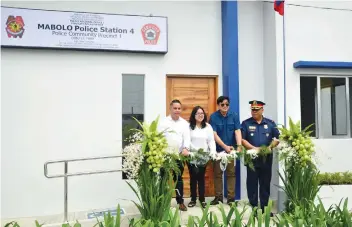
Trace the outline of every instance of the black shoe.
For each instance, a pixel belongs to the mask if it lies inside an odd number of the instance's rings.
[[[262,210],[263,215],[265,211],[265,207],[262,207],[264,208],[261,208]],[[272,212],[270,212],[270,217],[273,217],[274,216]]]
[[[204,208],[206,208],[207,204],[203,201],[202,203],[201,201],[201,206]]]
[[[190,204],[189,202],[188,207],[190,207],[190,208],[195,206],[196,205],[196,201],[190,201]]]
[[[210,205],[218,205],[220,202],[223,203],[223,200],[218,198],[219,197],[215,197],[214,200],[213,199],[210,203]]]

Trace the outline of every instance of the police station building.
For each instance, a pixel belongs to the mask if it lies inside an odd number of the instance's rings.
[[[44,162],[56,160],[117,155],[121,153],[124,138],[134,123],[130,116],[150,122],[157,117],[168,115],[168,103],[175,98],[180,99],[184,107],[182,116],[187,119],[194,105],[202,105],[208,115],[216,110],[216,98],[221,95],[230,96],[230,109],[239,113],[241,121],[251,116],[248,100],[260,100],[266,103],[264,115],[279,124],[286,124],[289,116],[295,121],[301,120],[303,127],[315,122],[314,135],[321,172],[351,171],[352,121],[352,30],[348,27],[352,19],[352,3],[347,1],[292,1],[285,1],[284,16],[275,11],[273,1],[162,1],[156,2],[114,1],[101,3],[94,1],[77,2],[61,1],[3,1],[1,11],[1,107],[2,111],[1,160],[1,219],[58,215],[63,214],[64,183],[62,178],[47,179],[44,175]],[[135,198],[125,181],[124,174],[116,173],[71,177],[68,181],[68,213],[98,209],[114,208],[120,202],[123,207],[132,206],[127,200]],[[67,168],[69,173],[112,169],[121,167],[120,159],[75,162]],[[236,199],[246,200],[246,172],[242,162],[236,164]],[[279,166],[277,162],[273,167],[271,199],[278,201],[279,193],[276,185],[280,183],[277,172]],[[206,197],[214,196],[213,170],[209,167],[206,176]],[[50,175],[63,174],[65,167],[62,163],[49,166]],[[189,196],[189,175],[185,172],[185,197]]]

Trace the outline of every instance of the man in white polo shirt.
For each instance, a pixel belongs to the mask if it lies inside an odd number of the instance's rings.
[[[167,140],[169,147],[177,149],[182,155],[187,156],[189,155],[190,139],[190,134],[189,125],[187,121],[180,116],[182,109],[182,103],[178,100],[173,100],[170,104],[170,115],[161,120],[159,124],[159,131],[164,131],[166,128],[167,130],[164,134]],[[183,181],[182,176],[184,168],[184,164],[179,160],[178,165],[180,169],[180,175],[174,174],[174,180],[176,183],[176,188],[179,193],[176,193],[176,200],[179,205],[179,209],[182,211],[187,211],[187,207],[184,205],[183,194]]]

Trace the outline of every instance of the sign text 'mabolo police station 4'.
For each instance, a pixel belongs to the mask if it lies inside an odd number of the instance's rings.
[[[1,34],[1,47],[8,47],[47,48],[74,49],[107,50],[118,51],[151,52],[167,53],[167,18],[163,17],[120,15],[76,12],[68,12],[44,10],[15,8],[9,7],[1,7],[1,20],[3,24]]]

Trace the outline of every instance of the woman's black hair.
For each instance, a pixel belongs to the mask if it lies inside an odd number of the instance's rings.
[[[190,123],[190,127],[193,131],[195,129],[196,125],[196,121],[195,116],[198,110],[200,109],[202,110],[204,114],[204,118],[202,122],[201,123],[202,128],[206,128],[207,116],[204,110],[201,106],[195,106],[192,111],[190,117],[189,121]]]

